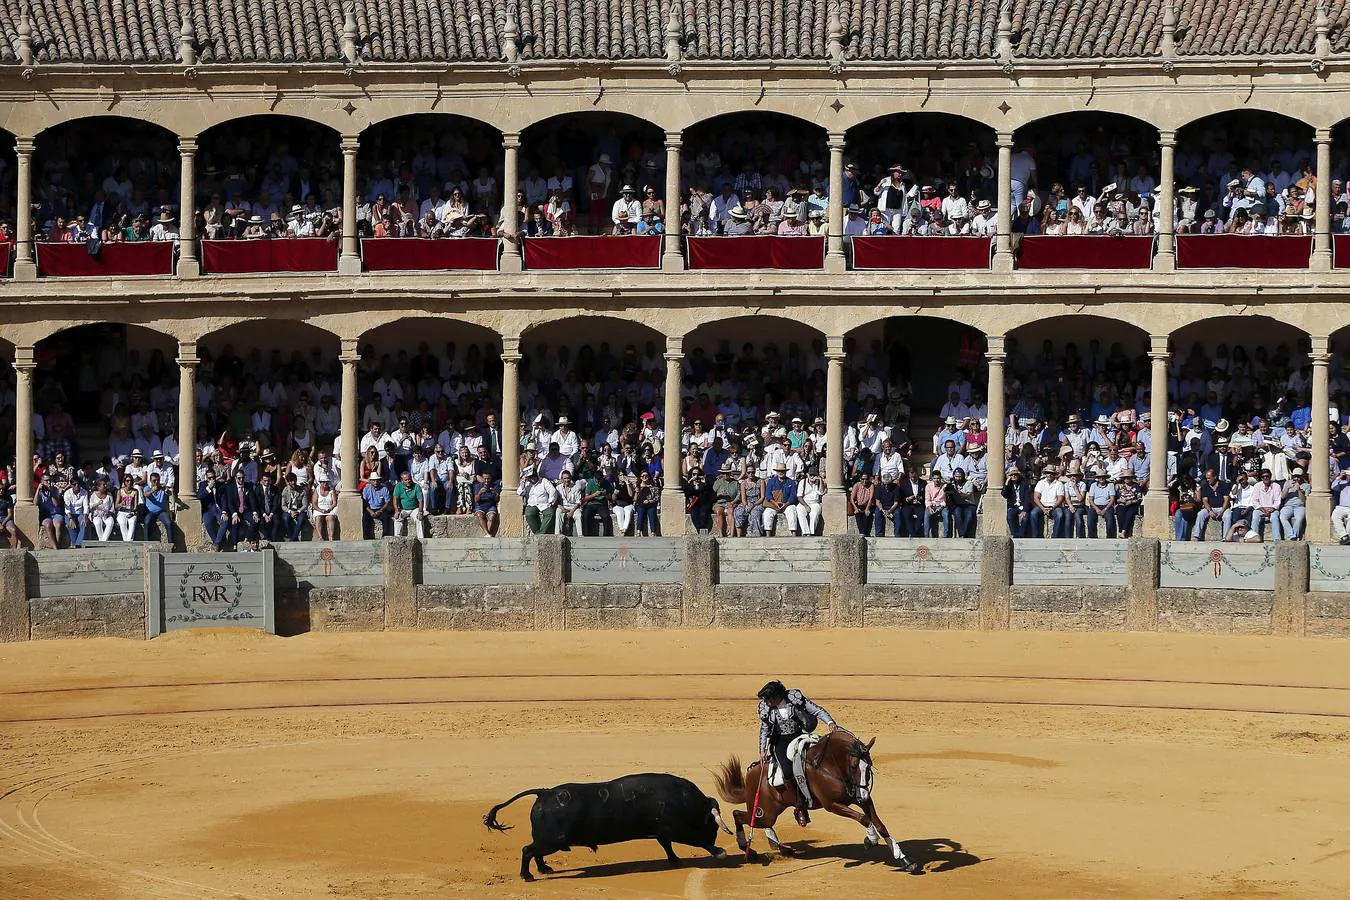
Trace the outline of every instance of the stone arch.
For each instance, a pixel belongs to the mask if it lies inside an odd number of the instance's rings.
[[[1284,189],[1280,182],[1297,181],[1302,164],[1315,171],[1316,161],[1313,127],[1300,119],[1285,113],[1247,108],[1218,111],[1193,120],[1177,130],[1176,177],[1178,186],[1198,182],[1201,210],[1217,204],[1225,192],[1227,183],[1249,165],[1265,180],[1275,182],[1278,191]],[[1233,161],[1221,171],[1213,171],[1229,158]],[[1280,172],[1274,170],[1278,160]]]
[[[1287,377],[1307,363],[1308,336],[1302,328],[1274,316],[1228,313],[1197,320],[1173,330],[1168,337],[1172,357],[1170,369],[1176,379],[1205,379],[1211,375],[1212,364],[1219,361],[1225,353],[1229,362],[1221,364],[1224,378],[1232,381],[1234,368],[1244,369],[1252,377],[1251,385],[1267,404],[1273,404],[1278,396],[1286,392]],[[1264,356],[1271,381],[1263,380],[1254,366]],[[1171,397],[1173,405],[1185,404],[1189,397]],[[1252,362],[1243,368],[1238,356],[1245,357]],[[1286,353],[1289,362],[1280,361]],[[1244,391],[1243,401],[1251,395]],[[1301,399],[1309,399],[1305,390]]]
[[[122,114],[106,114],[64,121],[45,128],[35,137],[32,167],[32,201],[42,206],[43,221],[39,221],[38,241],[44,238],[45,218],[69,218],[89,214],[100,190],[117,194],[121,206],[142,201],[150,206],[153,220],[155,204],[162,202],[178,208],[181,165],[176,134],[161,124]],[[109,159],[122,161],[114,170],[109,171]]]
[[[927,310],[915,312],[898,308],[892,315],[876,315],[845,332],[846,371],[878,376],[890,387],[908,388],[908,403],[915,414],[936,413],[947,399],[946,390],[954,371],[960,368],[982,388],[984,377],[975,377],[982,368],[985,339],[984,331],[967,321],[968,317]]]
[[[231,322],[221,323],[199,335],[196,339],[199,347],[213,348],[226,343],[235,343],[242,340],[272,343],[279,337],[298,337],[310,340],[336,344],[339,340],[339,335],[333,331],[308,320],[257,317],[240,319]],[[332,356],[336,361],[337,351],[335,346]]]
[[[226,194],[240,194],[245,199],[258,200],[264,187],[268,190],[267,202],[278,207],[283,206],[288,193],[295,204],[305,201],[299,193],[302,181],[328,207],[340,205],[342,196],[342,163],[337,129],[319,119],[278,113],[259,113],[231,118],[213,125],[200,133],[197,138],[196,179],[195,191],[199,197],[218,191],[227,202]],[[268,158],[282,167],[280,172],[265,169]],[[290,174],[284,170],[293,159],[298,167]]]
[[[51,412],[54,404],[60,402],[78,426],[92,430],[93,453],[82,453],[89,458],[100,458],[108,436],[108,414],[117,410],[103,408],[104,401],[120,403],[126,415],[133,412],[128,399],[132,391],[139,389],[149,396],[155,387],[172,388],[178,384],[178,341],[170,334],[150,326],[109,321],[89,322],[63,323],[34,343],[33,355],[36,366],[33,377],[34,410],[43,416]]]
[[[738,397],[725,399],[760,406],[760,416],[769,409],[781,410],[796,404],[823,416],[826,382],[826,333],[807,322],[781,313],[757,313],[741,310],[703,321],[682,337],[687,371],[697,372],[706,366],[719,375],[718,380],[730,379],[737,388]],[[724,369],[718,359],[729,353],[733,362]],[[718,404],[718,396],[708,396],[708,401]]]
[[[713,181],[726,177],[733,178],[746,170],[763,176],[765,182],[756,193],[761,196],[769,178],[774,177],[791,187],[813,183],[828,184],[829,160],[824,126],[791,113],[757,109],[724,113],[692,123],[684,131],[682,141],[683,158],[695,162],[693,178],[711,189]],[[706,157],[711,153],[718,157],[720,165],[716,171],[696,166],[700,157]],[[777,172],[774,160],[783,160],[785,171]]]
[[[1156,185],[1160,169],[1159,133],[1156,125],[1130,113],[1096,110],[1082,110],[1053,114],[1024,123],[1014,132],[1014,154],[1029,152],[1036,161],[1037,196],[1044,201],[1056,182],[1064,186],[1066,196],[1073,197],[1075,183],[1084,183],[1090,196],[1097,196],[1107,184],[1115,183],[1127,191],[1129,181],[1138,175],[1150,176]],[[1014,159],[1014,172],[1019,171]]]
[[[857,165],[861,183],[871,186],[884,177],[887,167],[894,164],[903,164],[920,184],[933,184],[944,197],[943,185],[954,180],[965,197],[977,190],[981,196],[992,195],[997,154],[995,129],[987,123],[963,114],[924,110],[881,113],[851,126],[846,133],[846,162]],[[980,171],[986,164],[987,178]]]
[[[1133,408],[1135,400],[1133,389],[1141,384],[1147,391],[1150,375],[1147,355],[1150,345],[1149,333],[1141,327],[1104,314],[1072,312],[1037,318],[1010,329],[1005,336],[1005,383],[1009,397],[1008,410],[1011,414],[1023,394],[1043,403],[1046,416],[1055,421],[1064,421],[1064,408],[1080,406],[1091,411],[1094,402],[1101,401],[1110,407]],[[1100,353],[1120,371],[1122,377],[1100,380],[1090,364],[1093,357],[1090,349],[1095,340]],[[1040,359],[1047,349],[1052,357],[1048,360]],[[1103,400],[1100,395],[1105,386],[1108,396]]]
[[[1248,92],[1244,91],[1239,95],[1229,98],[1212,98],[1203,110],[1192,110],[1191,114],[1177,122],[1174,127],[1179,133],[1211,119],[1239,115],[1267,116],[1285,120],[1311,130],[1316,127],[1320,117],[1303,108],[1303,95],[1297,92],[1290,92],[1285,95],[1272,95],[1262,98],[1261,104],[1254,106],[1244,100]]]
[[[449,112],[413,112],[387,118],[368,126],[361,132],[358,159],[358,192],[362,199],[371,200],[369,188],[380,176],[395,178],[398,173],[383,171],[391,163],[412,169],[414,199],[427,199],[434,189],[441,190],[451,181],[473,182],[483,168],[496,180],[496,194],[480,211],[495,213],[501,208],[503,171],[502,133],[497,127],[480,119]],[[429,156],[435,164],[431,169],[413,168],[412,161]]]
[[[650,184],[663,196],[665,160],[664,131],[648,118],[625,112],[599,111],[578,111],[557,114],[531,124],[521,132],[519,158],[520,188],[535,207],[542,201],[534,185],[539,184],[539,179],[570,178],[573,186],[571,196],[577,226],[593,233],[603,233],[610,225],[611,204],[619,197],[621,187],[628,183],[640,191],[643,184]],[[587,183],[589,170],[604,156],[610,163],[610,177],[607,194],[593,201]]]

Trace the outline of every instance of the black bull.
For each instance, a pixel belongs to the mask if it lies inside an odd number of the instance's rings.
[[[637,774],[602,783],[564,784],[548,789],[525,790],[491,809],[484,818],[486,827],[504,832],[509,828],[496,821],[497,812],[524,796],[537,796],[531,813],[532,841],[522,848],[521,878],[532,880],[528,863],[533,859],[540,874],[552,873],[543,857],[578,846],[594,850],[600,845],[643,839],[658,840],[672,865],[679,863],[671,845],[675,842],[703,849],[717,858],[725,854],[716,845],[718,827],[731,833],[721,819],[719,804],[686,779],[668,774]]]

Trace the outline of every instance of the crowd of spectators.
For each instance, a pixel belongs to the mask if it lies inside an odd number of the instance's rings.
[[[932,437],[912,438],[910,363],[901,344],[847,345],[845,429],[837,445],[845,466],[845,505],[860,534],[916,537],[973,536],[992,464],[1004,466],[1008,531],[1015,537],[1129,537],[1139,526],[1153,452],[1164,453],[1173,533],[1177,540],[1299,539],[1304,532],[1311,480],[1311,369],[1305,344],[1247,347],[1203,342],[1173,350],[1167,422],[1152,423],[1148,348],[1046,340],[1035,350],[1006,341],[1006,445],[990,448],[982,340],[973,333],[961,340]],[[724,536],[820,534],[826,457],[835,445],[826,428],[823,344],[721,341],[714,348],[694,347],[683,360],[679,436],[664,427],[665,360],[656,344],[531,345],[520,365],[520,495],[528,529],[578,535],[659,535],[663,489],[676,496],[698,529]],[[38,354],[34,399],[34,486],[46,543],[79,547],[86,539],[154,539],[171,534],[180,496],[177,432],[178,370],[161,351],[122,350],[115,341],[88,336]],[[196,388],[195,495],[210,542],[219,548],[333,536],[342,466],[338,366],[324,350],[238,353],[229,345],[200,351]],[[379,354],[369,345],[360,350],[357,482],[363,498],[365,534],[425,534],[432,514],[474,515],[488,535],[499,529],[503,435],[498,421],[502,362],[492,345],[451,345]],[[1350,533],[1350,376],[1337,354],[1331,362],[1331,467],[1338,539]],[[107,438],[82,447],[77,420],[98,423]],[[666,440],[680,441],[680,471],[665,471]],[[0,414],[13,414],[13,372],[0,390]],[[0,519],[13,541],[11,472]]]
[[[505,204],[515,203],[519,230],[508,238],[580,234],[663,235],[667,205],[678,201],[682,233],[694,236],[764,234],[819,237],[829,228],[828,155],[822,142],[788,123],[733,117],[691,131],[682,154],[679,198],[666,197],[666,155],[658,132],[613,121],[560,123],[533,131],[523,150],[516,197],[504,198],[500,139],[491,128],[467,120],[422,117],[377,127],[363,137],[358,176],[357,233],[363,237],[499,236]],[[988,132],[962,119],[917,128],[893,123],[867,128],[851,139],[842,196],[844,235],[994,236],[997,225],[997,155]],[[1027,131],[1012,155],[1012,231],[1026,235],[1152,235],[1162,219],[1156,131],[1139,123],[1103,122],[1089,114]],[[34,227],[39,240],[58,242],[175,241],[179,236],[178,155],[169,138],[145,125],[120,123],[115,128],[63,128],[43,137],[34,168]],[[311,123],[270,121],[262,146],[242,127],[200,138],[196,171],[196,233],[204,238],[337,237],[342,229],[341,162],[329,135]],[[1177,234],[1310,234],[1314,226],[1316,182],[1311,143],[1273,119],[1256,128],[1244,119],[1186,129],[1175,153],[1172,220]],[[1340,177],[1332,184],[1333,230],[1350,233],[1350,184]]]

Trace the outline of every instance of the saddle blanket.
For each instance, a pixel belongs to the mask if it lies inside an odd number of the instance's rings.
[[[801,735],[792,741],[787,747],[787,756],[792,765],[794,778],[802,797],[806,798],[808,806],[815,805],[807,783],[805,767],[807,750],[821,740],[816,735]],[[782,787],[785,783],[785,774],[780,771],[776,759],[771,760],[770,784],[775,787]]]

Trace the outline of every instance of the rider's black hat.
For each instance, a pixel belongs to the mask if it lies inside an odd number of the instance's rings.
[[[781,681],[774,680],[767,683],[758,693],[758,698],[762,700],[768,700],[774,698],[786,697],[787,690]]]

